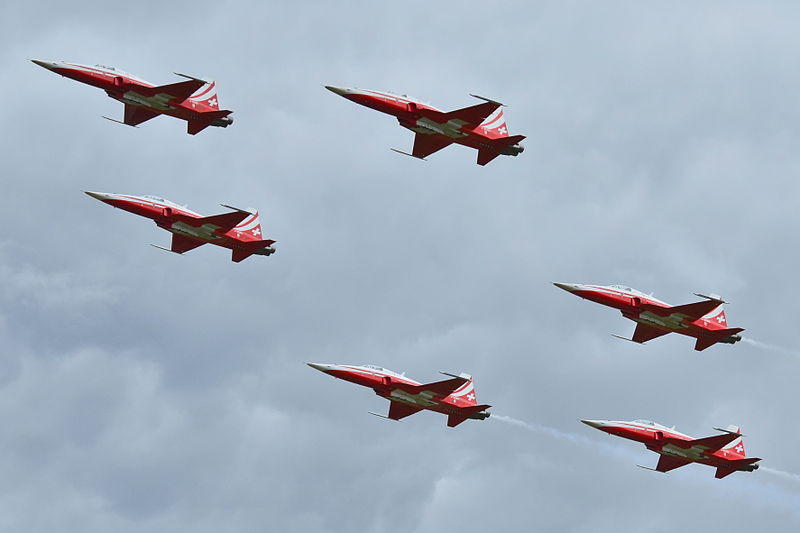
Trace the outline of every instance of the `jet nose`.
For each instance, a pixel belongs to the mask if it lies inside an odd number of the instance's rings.
[[[331,370],[333,366],[334,365],[328,364],[314,363],[308,362],[307,365],[313,368],[323,372],[327,372]]]
[[[600,420],[581,420],[581,422],[594,428],[600,429],[606,425],[606,421]]]
[[[106,193],[86,191],[84,191],[84,193],[98,200],[102,201],[106,201],[113,198],[114,195]]]
[[[42,67],[47,69],[52,70],[58,67],[59,66],[57,62],[44,61],[40,60],[31,59],[32,62]]]
[[[343,88],[332,86],[325,86],[325,88],[334,93],[341,96],[346,96],[352,92],[351,90],[347,88]]]
[[[554,282],[553,284],[558,287],[569,292],[573,292],[580,289],[581,285],[577,284],[565,283],[560,283]]]

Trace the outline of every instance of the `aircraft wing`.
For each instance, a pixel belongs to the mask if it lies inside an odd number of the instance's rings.
[[[422,410],[421,407],[414,406],[394,401],[390,401],[390,407],[389,411],[388,418],[395,420],[399,420],[414,414]]]
[[[674,469],[684,466],[693,462],[693,461],[687,459],[665,455],[661,455],[658,463],[655,469],[660,472],[667,472]]]
[[[477,127],[479,125],[497,109],[503,105],[501,103],[490,101],[468,107],[459,109],[445,113],[440,116],[448,121],[453,120],[461,121],[473,127]]]
[[[631,340],[638,343],[643,343],[669,333],[669,331],[662,330],[645,324],[637,323],[637,325]]]
[[[393,383],[394,386],[411,394],[420,394],[426,392],[432,393],[434,395],[441,395],[445,396],[450,394],[456,390],[469,380],[461,377],[456,377],[454,378],[426,384],[414,385],[399,383]]]
[[[198,79],[190,80],[161,86],[147,87],[136,87],[135,92],[148,97],[153,97],[159,95],[164,95],[168,96],[170,100],[175,100],[182,101],[189,97],[208,82]]]
[[[732,442],[741,436],[741,434],[735,433],[726,433],[718,435],[686,441],[686,440],[669,439],[672,444],[686,449],[697,448],[702,450],[713,451],[719,450]]]
[[[245,211],[235,211],[233,212],[220,214],[207,217],[199,217],[199,218],[182,215],[174,215],[177,219],[193,227],[201,227],[205,225],[212,225],[224,230],[229,230],[235,227],[246,218],[253,215]]]
[[[415,137],[413,150],[411,155],[418,158],[422,159],[448,146],[454,142],[449,138],[443,135],[426,133],[416,133]]]
[[[696,320],[706,315],[724,303],[719,300],[714,299],[710,299],[699,302],[671,307],[663,307],[653,306],[649,310],[655,314],[662,316],[679,315],[683,315],[693,320]]]
[[[124,124],[132,126],[135,126],[160,115],[160,113],[144,107],[129,104],[125,104],[124,109]]]
[[[187,237],[177,234],[173,234],[172,238],[171,251],[180,254],[191,250],[205,244],[205,242]]]

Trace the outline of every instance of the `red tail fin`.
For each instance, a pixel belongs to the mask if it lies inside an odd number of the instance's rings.
[[[210,110],[220,110],[217,95],[216,85],[214,81],[209,82],[201,87],[189,97],[190,101],[201,106],[210,108]],[[202,111],[206,111],[206,109],[202,109]]]
[[[484,135],[491,138],[499,138],[508,136],[508,128],[504,116],[502,107],[500,107],[486,118],[479,127],[479,131]]]
[[[449,396],[459,398],[468,404],[473,406],[477,404],[476,396],[474,388],[473,378],[470,376],[468,380]]]
[[[243,219],[242,221],[233,228],[237,233],[255,240],[262,240],[262,230],[258,211],[251,210],[252,214]]]

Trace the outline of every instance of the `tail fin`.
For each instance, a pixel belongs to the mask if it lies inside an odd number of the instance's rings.
[[[469,405],[473,406],[477,405],[476,395],[474,388],[473,378],[470,376],[468,380],[451,394],[452,397],[456,397],[461,399]]]
[[[262,230],[258,210],[248,209],[252,214],[248,216],[232,229],[243,235],[250,237],[255,240],[262,240]]]
[[[724,447],[723,450],[745,457],[746,455],[745,448],[741,434],[741,428],[733,425],[730,425],[724,430],[730,433],[738,434],[741,435]]]
[[[704,320],[712,321],[722,327],[727,329],[727,320],[724,308],[724,304],[720,304],[720,305],[707,314],[702,317]]]
[[[485,119],[479,126],[481,132],[486,136],[492,139],[506,137],[508,136],[508,128],[504,116],[502,107],[500,107]]]
[[[211,81],[204,85],[189,97],[189,100],[193,103],[200,104],[208,107],[212,110],[220,110],[219,106],[215,81]]]

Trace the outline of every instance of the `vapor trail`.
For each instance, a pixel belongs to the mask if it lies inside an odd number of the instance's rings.
[[[496,420],[537,433],[546,435],[556,439],[590,447],[601,450],[607,454],[614,455],[618,455],[632,456],[629,449],[603,441],[579,434],[565,431],[545,425],[528,422],[511,417],[502,415],[493,414],[488,420]]]
[[[780,477],[781,479],[788,480],[798,483],[800,483],[800,474],[791,473],[768,467],[762,466],[758,469],[761,471],[767,472],[776,476]]]
[[[800,350],[790,348],[786,348],[771,344],[762,342],[748,337],[743,337],[741,341],[757,348],[773,352],[800,357]]]

